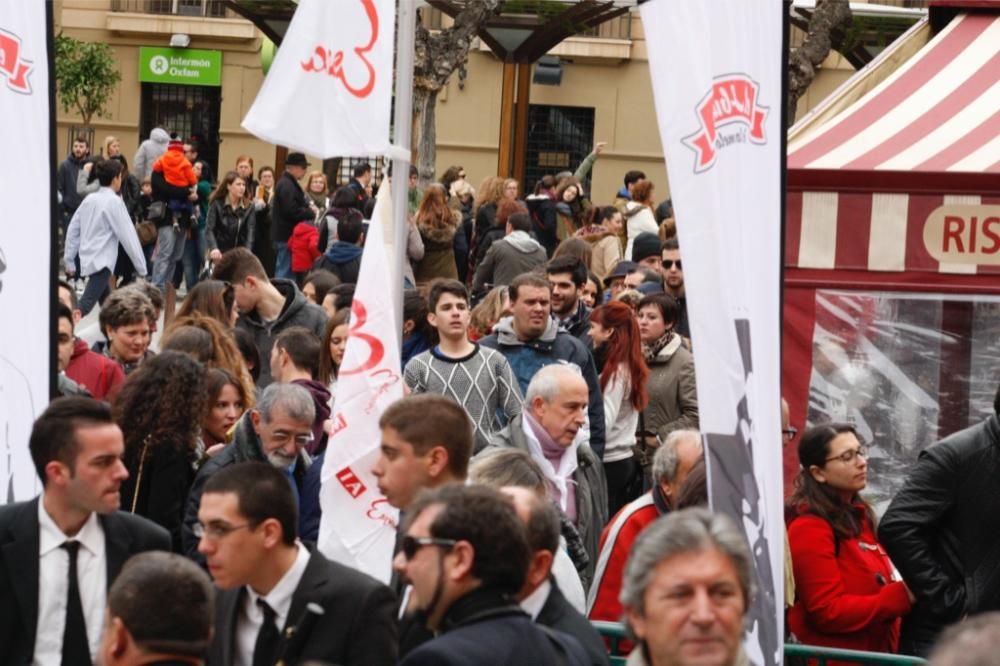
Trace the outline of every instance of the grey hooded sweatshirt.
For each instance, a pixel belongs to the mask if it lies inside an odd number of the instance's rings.
[[[152,130],[149,138],[141,143],[134,157],[131,172],[140,182],[144,179],[151,176],[153,164],[162,154],[166,152],[170,137],[166,130],[158,127]]]
[[[487,289],[487,285],[508,285],[517,275],[534,270],[544,265],[547,260],[546,250],[525,231],[515,231],[491,245],[483,260],[476,269],[473,285],[473,292],[478,293]]]

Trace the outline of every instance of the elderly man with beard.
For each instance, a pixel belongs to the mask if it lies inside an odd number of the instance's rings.
[[[288,479],[297,500],[310,506],[318,506],[318,498],[302,496],[305,491],[304,482],[311,460],[305,450],[313,438],[312,428],[315,415],[314,401],[309,391],[297,384],[272,384],[265,389],[254,410],[247,411],[238,423],[231,443],[201,468],[193,484],[188,498],[182,535],[183,553],[203,563],[197,549],[199,540],[194,531],[203,490],[208,479],[223,469],[242,462],[265,461],[282,471]],[[318,488],[313,488],[310,492],[318,493]],[[302,516],[303,522],[309,519]]]

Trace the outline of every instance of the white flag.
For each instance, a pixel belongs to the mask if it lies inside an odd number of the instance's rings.
[[[357,288],[353,298],[350,332],[338,377],[332,414],[333,430],[329,438],[322,469],[320,499],[322,511],[318,547],[327,557],[368,574],[384,582],[389,581],[399,513],[379,492],[372,468],[380,453],[381,433],[377,421],[388,406],[404,396],[400,365],[400,326],[392,305],[393,273],[388,263],[383,237],[383,218],[391,216],[391,196],[387,182],[378,191],[375,209],[366,235]]]
[[[54,121],[49,110],[49,76],[47,45],[47,4],[36,0],[5,0],[0,14],[0,123],[0,143],[6,150],[17,151],[18,159],[0,162],[0,199],[5,203],[0,228],[0,503],[26,500],[38,494],[41,486],[27,447],[34,420],[47,405],[50,386],[50,353],[55,343],[51,285],[52,227],[49,206],[51,194],[50,131]]]
[[[779,664],[782,658],[783,552],[782,477],[779,374],[781,244],[782,49],[782,1],[702,0],[695,2],[650,1],[640,6],[658,120],[677,220],[698,389],[700,427],[705,439],[710,501],[714,510],[728,513],[745,533],[753,556],[757,593],[749,615],[747,653],[755,664]]]
[[[260,139],[324,158],[348,155],[367,155],[383,153],[388,149],[393,68],[394,24],[394,0],[301,0],[263,85],[241,125]]]

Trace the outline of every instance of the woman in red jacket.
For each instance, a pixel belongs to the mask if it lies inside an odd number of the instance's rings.
[[[877,541],[873,510],[858,494],[865,488],[867,471],[866,452],[852,425],[824,424],[808,429],[801,437],[798,450],[801,467],[790,506],[794,515],[788,529],[797,598],[787,617],[791,631],[803,644],[893,653],[897,651],[901,616],[909,612],[914,597],[896,572],[884,549]]]

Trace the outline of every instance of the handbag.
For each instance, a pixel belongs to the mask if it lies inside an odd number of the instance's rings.
[[[143,221],[135,224],[135,228],[141,245],[144,246],[151,244],[157,240],[158,232],[155,222],[149,221]]]
[[[146,220],[154,223],[158,226],[162,226],[168,223],[169,219],[166,201],[155,201],[150,204],[147,213]]]
[[[146,436],[144,443],[142,453],[140,457],[139,465],[131,506],[130,512],[134,514],[136,511],[138,496],[142,479],[144,464],[147,455],[150,436]]]

